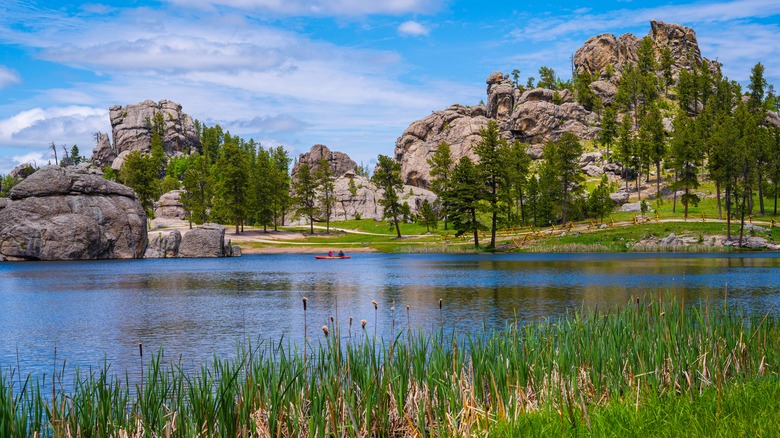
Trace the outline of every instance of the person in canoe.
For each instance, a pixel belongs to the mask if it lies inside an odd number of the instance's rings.
[[[339,257],[344,257],[345,255],[343,251],[344,250],[340,250],[338,254]]]
[[[329,250],[328,257],[333,257],[333,251],[331,250],[330,252]]]

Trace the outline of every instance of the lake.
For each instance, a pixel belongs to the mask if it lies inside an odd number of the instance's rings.
[[[744,255],[658,254],[564,254],[430,255],[355,254],[351,260],[316,260],[310,255],[249,255],[239,258],[213,259],[161,259],[109,261],[0,263],[0,369],[18,368],[24,373],[51,373],[56,358],[59,365],[66,359],[68,366],[100,366],[106,359],[116,372],[138,370],[138,344],[143,342],[145,353],[164,347],[167,358],[181,359],[183,366],[194,367],[215,356],[234,357],[238,342],[281,341],[300,346],[304,336],[304,315],[301,298],[308,297],[308,337],[315,343],[322,338],[321,328],[333,316],[338,319],[343,336],[361,336],[360,319],[367,320],[367,332],[387,339],[401,329],[479,331],[482,327],[501,328],[516,319],[523,321],[560,316],[575,309],[625,305],[632,296],[674,296],[688,304],[709,299],[721,306],[726,295],[730,303],[761,312],[776,311],[780,302],[780,254],[761,253]],[[371,300],[378,302],[376,314]],[[351,330],[347,320],[355,318]]]

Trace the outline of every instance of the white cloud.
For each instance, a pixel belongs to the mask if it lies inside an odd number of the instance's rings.
[[[14,165],[11,168],[15,167],[20,164],[31,164],[39,167],[44,165],[48,163],[49,158],[44,156],[44,154],[40,152],[29,152],[22,155],[15,155],[10,158],[14,161]]]
[[[399,34],[406,36],[426,36],[430,34],[430,30],[421,24],[415,21],[410,20],[402,23],[398,26],[398,30]]]
[[[206,8],[211,9],[223,6],[244,10],[255,11],[262,11],[285,15],[306,16],[354,16],[377,15],[397,15],[411,13],[431,13],[442,7],[442,0],[167,0],[171,3],[192,8]]]
[[[17,72],[2,65],[0,65],[0,89],[1,89],[9,85],[15,84],[21,82],[21,78]]]
[[[107,109],[77,106],[67,106],[69,107],[37,108],[23,111],[5,119],[0,119],[0,142],[6,147],[12,147],[24,145],[46,145],[53,141],[57,143],[81,144],[85,150],[91,143],[91,135],[96,131],[108,132],[108,113]]]

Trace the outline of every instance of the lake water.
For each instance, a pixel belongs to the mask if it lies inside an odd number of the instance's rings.
[[[573,309],[625,305],[631,296],[672,295],[691,303],[706,299],[724,300],[762,312],[780,309],[780,258],[777,254],[715,255],[576,254],[572,255],[414,255],[356,254],[352,259],[315,261],[311,255],[255,255],[225,259],[161,259],[112,261],[0,263],[0,369],[18,368],[25,373],[52,373],[55,345],[59,364],[65,359],[70,366],[96,366],[106,360],[120,373],[138,368],[138,344],[143,342],[145,353],[164,346],[167,358],[179,358],[186,367],[198,365],[214,356],[234,357],[237,344],[248,339],[302,344],[304,319],[301,297],[308,297],[308,335],[315,343],[322,338],[321,326],[328,324],[330,315],[339,319],[343,337],[349,335],[348,318],[353,316],[352,336],[358,336],[361,319],[367,319],[367,331],[388,338],[391,332],[410,326],[427,330],[443,327],[461,332],[501,327],[517,318],[522,321],[559,316]],[[375,315],[372,300],[377,301],[379,308]]]

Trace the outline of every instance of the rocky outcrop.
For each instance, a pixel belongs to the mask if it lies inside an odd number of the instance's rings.
[[[0,212],[0,255],[5,260],[71,260],[139,258],[143,256],[147,243],[146,216],[133,191],[129,188],[107,180],[98,175],[82,173],[73,168],[49,166],[39,170],[13,188],[6,206]]]
[[[430,187],[430,167],[427,162],[441,142],[447,142],[450,146],[453,160],[457,162],[463,156],[478,160],[472,149],[480,140],[479,132],[491,119],[497,122],[503,139],[538,145],[529,149],[529,155],[538,159],[541,144],[559,139],[564,132],[572,132],[583,139],[595,139],[598,132],[596,125],[596,114],[588,111],[576,102],[573,94],[569,90],[556,91],[540,88],[527,90],[521,93],[508,76],[496,71],[487,78],[487,106],[481,105],[470,107],[454,105],[412,123],[396,142],[395,159],[401,163],[401,172],[406,184],[422,188]]]
[[[225,241],[225,228],[217,224],[207,224],[187,231],[182,234],[179,230],[174,230],[167,233],[163,231],[150,233],[149,245],[144,256],[146,258],[202,258],[225,257],[236,257],[241,256],[241,249],[236,245],[232,245],[230,240]]]
[[[357,167],[357,165],[347,154],[340,152],[330,150],[327,146],[321,144],[317,144],[312,146],[309,152],[300,155],[298,161],[292,170],[292,176],[294,179],[303,163],[308,164],[311,172],[316,173],[320,167],[320,162],[324,157],[329,163],[330,168],[336,178],[348,173],[354,173]]]
[[[151,124],[157,114],[161,114],[163,123],[163,147],[166,155],[187,154],[200,150],[201,146],[198,133],[192,118],[183,112],[180,104],[167,100],[162,100],[158,102],[148,100],[137,104],[124,106],[115,105],[108,110],[112,127],[113,147],[102,137],[93,151],[92,161],[100,166],[111,165],[122,152],[138,150],[147,153],[150,149],[151,137]]]
[[[395,149],[395,159],[401,163],[401,172],[406,184],[418,187],[428,187],[430,183],[430,170],[427,161],[433,154],[440,143],[444,141],[450,144],[453,159],[456,163],[462,156],[468,156],[474,160],[473,146],[480,141],[479,131],[487,125],[488,119],[485,106],[466,107],[459,105],[454,105],[444,110],[437,111],[426,117],[414,122],[408,127],[397,141]]]
[[[148,246],[144,255],[144,258],[170,258],[177,257],[182,237],[181,233],[177,230],[174,230],[169,233],[165,234],[161,232],[150,237]]]
[[[203,226],[190,230],[183,235],[178,249],[177,257],[192,258],[223,257],[231,255],[231,244],[225,242],[225,227],[215,224],[204,224]]]
[[[101,133],[98,141],[95,147],[93,148],[91,160],[98,167],[110,166],[117,156],[117,154],[110,142],[107,134]]]
[[[179,219],[183,220],[186,219],[186,212],[180,198],[184,190],[174,190],[163,194],[155,204],[155,218],[174,219]]]
[[[639,38],[631,34],[625,34],[617,38],[611,34],[603,34],[589,38],[574,54],[573,61],[578,72],[586,72],[597,77],[614,82],[618,76],[607,77],[608,66],[611,66],[618,75],[629,64],[637,61],[637,50],[642,42]],[[711,69],[715,70],[719,68],[717,64],[702,57],[694,30],[684,26],[654,20],[650,22],[651,28],[648,35],[652,40],[655,51],[655,60],[660,62],[662,51],[665,47],[669,48],[674,62],[672,67],[673,77],[676,79],[681,69],[690,69],[695,66],[699,66],[703,62],[709,63]],[[611,98],[615,95],[602,87],[602,93]]]
[[[10,171],[8,175],[16,180],[22,180],[33,174],[37,170],[36,167],[28,163],[24,163],[17,166]]]

